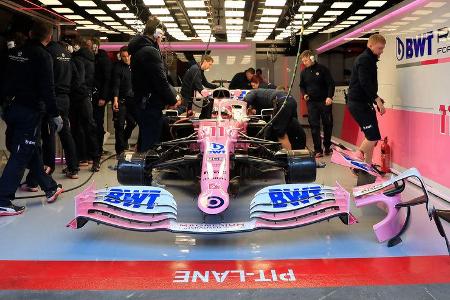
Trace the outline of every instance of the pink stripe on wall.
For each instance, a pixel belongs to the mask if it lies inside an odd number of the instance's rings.
[[[406,168],[413,167],[418,168],[422,175],[440,184],[450,188],[450,170],[448,162],[449,160],[450,138],[447,121],[446,134],[440,134],[440,127],[441,115],[437,114],[392,109],[388,109],[384,116],[378,116],[379,125],[382,137],[388,136],[389,141],[392,151],[392,162]],[[355,127],[355,122],[345,107],[346,111],[344,116],[342,133],[340,138],[354,145],[359,145],[364,137],[358,126]],[[380,144],[375,149],[374,161],[380,163]]]

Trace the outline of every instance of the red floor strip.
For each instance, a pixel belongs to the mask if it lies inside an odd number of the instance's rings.
[[[393,285],[450,283],[450,256],[424,256],[416,257],[333,259],[275,260],[267,261],[129,261],[20,261],[0,261],[0,290],[168,290],[193,289],[245,289],[268,288],[306,288],[373,285]]]

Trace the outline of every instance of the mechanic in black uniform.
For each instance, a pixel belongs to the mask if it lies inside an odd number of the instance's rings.
[[[167,80],[165,68],[159,48],[159,44],[164,35],[163,24],[156,18],[152,16],[147,20],[143,35],[137,35],[130,41],[128,48],[131,55],[131,68],[132,84],[136,109],[136,120],[139,127],[138,152],[143,152],[147,151],[160,141],[163,122],[162,109],[168,105],[180,105],[182,101],[177,101],[176,96],[173,92]]]
[[[57,131],[61,130],[63,123],[62,119],[58,114],[55,95],[52,59],[45,47],[50,41],[52,36],[52,25],[36,20],[30,32],[30,39],[24,46],[11,51],[6,68],[6,77],[1,88],[1,95],[3,111],[3,117],[7,125],[6,136],[6,143],[10,156],[0,179],[0,216],[21,214],[26,207],[13,205],[12,202],[25,170],[27,167],[34,173],[41,188],[46,194],[47,202],[54,202],[62,192],[62,186],[54,181],[51,176],[45,173],[41,155],[40,140],[40,133],[41,119],[44,111],[50,116]]]
[[[93,39],[87,40],[88,44],[95,55],[95,77],[94,75],[95,82],[92,100],[94,121],[96,121],[97,129],[97,142],[99,146],[101,155],[103,153],[103,144],[105,131],[104,128],[104,123],[105,109],[106,105],[110,99],[110,80],[112,69],[112,63],[105,50],[99,48],[100,46],[100,42],[98,38],[91,38]]]
[[[333,125],[332,106],[332,99],[334,95],[335,85],[334,81],[328,69],[315,61],[313,52],[310,50],[304,50],[301,55],[302,63],[306,66],[300,75],[300,88],[305,100],[307,101],[308,113],[308,120],[310,124],[316,158],[323,157],[322,142],[320,132],[320,121],[322,121],[324,136],[323,145],[325,149],[325,155],[331,155],[331,138]]]
[[[219,87],[219,86],[208,82],[204,74],[204,71],[210,69],[214,62],[213,58],[208,55],[204,55],[201,60],[200,64],[196,63],[192,65],[183,77],[182,85],[181,90],[181,95],[187,107],[188,111],[192,109],[193,98],[196,91],[200,93],[203,91],[204,87],[211,89],[215,89]]]
[[[306,135],[301,125],[298,120],[297,111],[297,104],[295,100],[291,95],[286,99],[287,94],[285,91],[272,89],[256,89],[247,93],[244,99],[247,102],[249,114],[260,114],[262,109],[270,109],[274,108],[274,116],[281,107],[282,111],[281,111],[273,122],[268,131],[268,135],[269,139],[280,142],[284,149],[289,150],[306,149]],[[285,101],[287,102],[282,109],[282,105]]]
[[[127,46],[122,46],[119,51],[121,59],[114,66],[111,81],[112,79],[113,112],[114,116],[113,116],[115,131],[115,137],[116,141],[115,146],[115,150],[117,155],[128,149],[128,142],[133,130],[136,126],[136,122],[134,116],[134,104],[131,80],[130,57]]]
[[[246,70],[246,71],[235,74],[230,83],[229,88],[230,90],[237,89],[244,90],[248,90],[252,89],[251,85],[251,81],[253,77],[255,74],[255,70],[254,68],[250,68]]]
[[[100,170],[100,158],[101,156],[100,147],[98,143],[96,122],[93,117],[92,94],[94,86],[94,70],[95,66],[94,62],[95,58],[93,53],[90,49],[86,39],[80,38],[74,42],[74,52],[72,56],[72,76],[70,100],[70,116],[72,131],[77,147],[77,152],[80,166],[84,166],[88,165],[88,161],[92,160],[92,165],[91,172],[97,172]]]
[[[70,104],[69,94],[70,92],[72,75],[71,54],[66,47],[52,40],[47,46],[47,50],[51,54],[53,61],[53,69],[57,110],[63,121],[63,126],[59,134],[62,146],[65,154],[65,158],[67,167],[63,170],[67,178],[78,179],[78,162],[75,145],[71,132],[69,118],[68,119]],[[46,114],[42,121],[42,149],[44,165],[50,168],[49,172],[53,172],[55,168],[56,143],[54,126],[51,126],[51,121]],[[21,189],[25,191],[35,191],[38,184],[32,171],[30,171],[27,176],[25,183],[21,185]]]
[[[386,41],[382,35],[374,34],[369,37],[367,48],[364,52],[357,57],[353,65],[351,77],[349,86],[348,101],[347,105],[350,112],[353,117],[359,125],[365,136],[364,140],[361,144],[357,156],[366,162],[372,164],[373,151],[377,141],[381,139],[375,108],[376,106],[381,116],[385,113],[384,100],[377,95],[378,88],[377,71],[377,62],[385,47]]]

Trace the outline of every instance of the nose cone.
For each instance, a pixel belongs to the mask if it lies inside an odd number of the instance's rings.
[[[215,190],[208,190],[207,192],[199,194],[198,202],[198,206],[200,210],[207,214],[213,215],[221,213],[227,209],[229,205],[229,196],[226,192],[221,189]]]

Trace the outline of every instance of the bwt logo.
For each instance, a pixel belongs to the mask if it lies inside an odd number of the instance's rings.
[[[156,199],[160,197],[160,191],[156,190],[133,190],[135,191],[124,189],[111,189],[109,193],[105,197],[104,201],[115,204],[120,204],[124,207],[132,206],[134,208],[138,208],[142,206],[146,206],[148,210],[149,209],[153,209]]]
[[[269,196],[272,202],[274,208],[283,208],[288,206],[288,204],[294,206],[298,206],[301,204],[309,204],[312,197],[316,200],[321,200],[324,198],[318,194],[322,193],[319,185],[315,187],[307,187],[300,189],[269,189]]]
[[[396,52],[397,60],[399,61],[403,59],[408,59],[422,57],[426,54],[427,55],[432,55],[432,42],[434,35],[432,31],[431,31],[413,38],[406,38],[404,42],[400,37],[396,37]]]
[[[212,154],[225,154],[225,149],[224,151],[225,146],[222,144],[215,143],[211,143],[210,146],[209,153]]]

